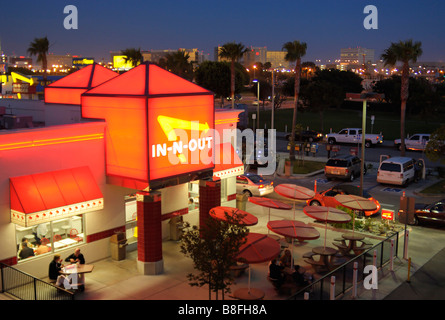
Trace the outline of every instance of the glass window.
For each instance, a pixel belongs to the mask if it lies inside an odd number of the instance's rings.
[[[401,172],[401,166],[400,164],[392,163],[382,163],[380,167],[380,170],[384,171],[395,172]]]
[[[352,128],[349,133],[351,135],[355,135],[356,134],[356,130],[352,130]]]
[[[348,134],[348,130],[342,130],[338,133],[341,134],[346,134],[344,135]]]
[[[416,135],[413,136],[409,139],[415,141],[416,141],[420,140],[420,136]]]
[[[346,167],[348,166],[348,162],[347,160],[337,159],[329,159],[326,164],[326,166],[341,167]]]
[[[137,223],[137,206],[136,195],[135,194],[131,195],[125,196],[125,210],[126,222],[125,226],[126,230],[126,235],[127,241],[128,243],[132,243],[137,241],[137,227],[136,229]]]
[[[79,215],[44,223],[30,227],[26,227],[16,226],[16,233],[17,253],[18,261],[20,261],[41,255],[54,253],[66,248],[75,246],[85,241],[84,228],[84,221],[82,215]]]

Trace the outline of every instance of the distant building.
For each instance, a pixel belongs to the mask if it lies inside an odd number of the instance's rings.
[[[8,62],[10,67],[28,67],[28,68],[32,67],[33,63],[33,59],[31,57],[17,56],[9,56],[8,58]]]
[[[47,57],[47,67],[48,69],[52,69],[57,68],[55,69],[62,68],[70,68],[72,67],[73,57],[72,55],[60,55],[48,54]],[[41,67],[41,62],[40,64],[40,69]]]
[[[341,48],[340,61],[342,63],[352,65],[372,65],[375,60],[375,49],[370,49],[359,47],[353,48]]]
[[[243,56],[242,59],[242,64],[246,67],[250,66],[253,64],[257,63],[261,63],[263,64],[267,62],[267,47],[250,47]]]
[[[266,57],[266,61],[271,63],[272,68],[283,67],[287,69],[292,69],[293,67],[291,63],[285,60],[286,51],[267,51]]]

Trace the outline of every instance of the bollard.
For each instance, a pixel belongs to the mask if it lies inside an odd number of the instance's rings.
[[[394,239],[391,239],[390,254],[390,266],[389,270],[392,271],[393,271],[394,267]]]
[[[410,276],[411,260],[411,256],[408,260],[408,269],[407,282],[410,283]]]
[[[373,257],[373,263],[374,267],[377,267],[377,250],[374,250]]]
[[[358,266],[358,262],[354,262],[353,269],[353,276],[352,293],[352,297],[354,300],[357,296],[357,284]]]
[[[331,280],[330,293],[330,300],[335,300],[335,276],[331,276]]]
[[[309,300],[309,292],[305,292],[304,295],[304,300]]]
[[[405,235],[404,252],[404,259],[407,260],[408,258],[408,245],[409,231],[407,230],[405,231]]]

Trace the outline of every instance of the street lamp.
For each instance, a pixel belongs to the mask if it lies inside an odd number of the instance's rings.
[[[259,128],[259,104],[260,98],[259,100],[260,95],[259,97],[260,91],[260,84],[259,80],[255,79],[251,82],[257,83],[257,128]]]

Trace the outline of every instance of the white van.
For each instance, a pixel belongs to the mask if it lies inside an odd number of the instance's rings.
[[[381,183],[399,185],[407,185],[410,181],[414,181],[415,177],[415,160],[411,158],[407,157],[392,157],[381,162],[378,170],[377,177],[377,182]]]

